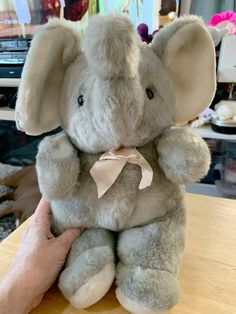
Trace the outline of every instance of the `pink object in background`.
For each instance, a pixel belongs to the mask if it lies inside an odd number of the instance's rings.
[[[233,11],[224,11],[219,13],[213,14],[211,18],[207,23],[208,26],[213,26],[218,28],[219,29],[228,29],[229,34],[236,34],[236,13]]]

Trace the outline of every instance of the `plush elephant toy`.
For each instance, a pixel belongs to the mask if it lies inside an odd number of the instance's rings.
[[[35,35],[23,71],[16,108],[16,120],[18,128],[31,135],[38,135],[62,125],[63,132],[45,138],[40,144],[37,156],[37,171],[40,189],[44,197],[51,202],[53,232],[58,235],[67,228],[82,226],[88,228],[73,243],[64,268],[59,278],[59,288],[70,303],[77,308],[86,308],[99,300],[106,294],[115,278],[117,287],[116,294],[121,305],[132,313],[165,313],[178,302],[180,291],[177,275],[182,252],[184,247],[185,227],[184,184],[199,179],[207,173],[210,160],[207,144],[190,128],[175,127],[175,123],[186,121],[197,115],[210,104],[215,90],[215,66],[214,47],[211,37],[200,19],[193,17],[180,18],[160,31],[150,46],[142,44],[129,19],[121,15],[112,14],[105,16],[96,16],[91,19],[85,35],[81,38],[73,23],[55,19],[40,28]]]

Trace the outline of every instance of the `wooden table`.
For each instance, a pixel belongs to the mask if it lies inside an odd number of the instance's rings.
[[[170,314],[236,314],[236,201],[232,200],[189,194],[186,200],[187,204],[188,222],[187,243],[180,273],[180,280],[182,288],[182,296],[179,304],[171,310]],[[109,292],[101,301],[85,310],[77,310],[68,304],[56,287],[53,287],[46,295],[40,306],[31,313],[38,314],[81,314],[85,313],[116,314],[124,314],[128,312],[123,309],[116,300],[113,287]],[[0,244],[0,278],[5,273],[13,256],[19,242],[20,237],[25,227],[22,226],[10,236]]]

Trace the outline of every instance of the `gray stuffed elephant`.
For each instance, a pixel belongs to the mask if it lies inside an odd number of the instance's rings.
[[[117,287],[116,294],[120,304],[130,312],[144,314],[165,313],[178,302],[180,291],[177,275],[184,244],[185,228],[184,184],[201,178],[207,173],[210,161],[210,155],[206,143],[192,129],[175,127],[176,123],[186,121],[197,115],[210,104],[215,90],[215,64],[214,47],[211,37],[199,18],[191,16],[178,19],[159,32],[150,46],[141,43],[131,22],[124,16],[112,14],[105,16],[96,16],[91,19],[85,35],[81,38],[73,23],[55,19],[40,28],[34,37],[23,71],[16,108],[16,120],[18,128],[31,135],[38,135],[62,125],[63,132],[47,137],[40,143],[37,158],[37,170],[40,189],[44,197],[50,201],[52,210],[52,228],[56,235],[68,228],[82,226],[88,228],[73,243],[64,268],[59,278],[59,287],[66,299],[77,308],[86,308],[99,300],[106,294],[115,278]],[[112,181],[99,195],[98,190],[104,189],[105,180]],[[91,169],[98,175],[96,181]]]

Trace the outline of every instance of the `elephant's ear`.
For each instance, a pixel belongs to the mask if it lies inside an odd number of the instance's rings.
[[[179,19],[165,27],[156,36],[151,47],[159,57],[163,60],[165,65],[169,70],[174,84],[176,101],[175,112],[175,122],[185,122],[197,115],[210,105],[214,95],[216,86],[215,53],[214,45],[211,36],[201,20],[197,17],[191,16],[187,16]]]
[[[80,52],[80,44],[79,35],[72,23],[56,19],[52,19],[46,25],[42,26],[34,36],[27,57],[22,74],[16,105],[16,112],[15,116],[18,129],[22,130],[31,135],[38,135],[51,130],[60,125],[59,116],[58,105],[65,71],[68,65],[73,62]]]

